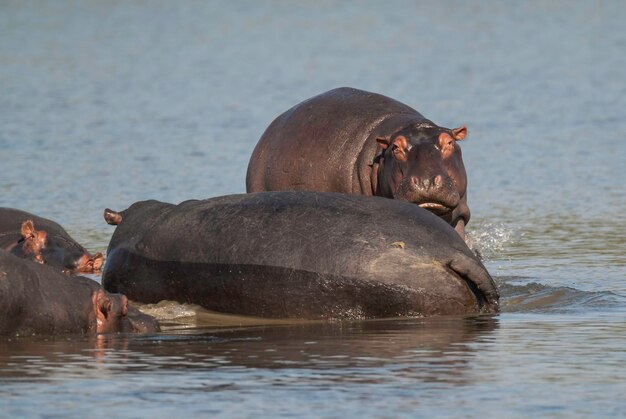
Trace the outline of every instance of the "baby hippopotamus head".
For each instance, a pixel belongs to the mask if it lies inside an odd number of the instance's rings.
[[[434,213],[452,225],[462,238],[465,234],[465,226],[471,217],[466,197],[467,177],[462,158],[461,149],[457,142],[465,138],[468,130],[465,126],[453,129],[440,127],[430,122],[425,122],[407,127],[389,136],[376,138],[381,151],[377,158],[378,167],[378,195],[414,203]]]
[[[44,230],[36,230],[33,220],[27,220],[22,223],[21,228],[21,233],[22,237],[10,250],[14,255],[24,258],[31,258],[40,263],[50,265],[71,274],[78,273],[93,273],[99,271],[103,264],[103,256],[100,252],[92,255],[77,244],[64,239],[64,237],[52,236]]]

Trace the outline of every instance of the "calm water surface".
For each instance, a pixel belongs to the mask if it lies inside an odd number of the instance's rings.
[[[142,307],[165,322],[164,332],[155,335],[0,339],[0,417],[171,416],[264,417],[291,416],[330,417],[626,417],[626,173],[624,156],[626,152],[626,6],[620,1],[568,2],[303,2],[56,2],[0,1],[0,206],[16,207],[56,220],[91,251],[104,251],[113,230],[101,219],[104,207],[122,210],[136,200],[152,198],[170,202],[244,192],[245,169],[254,144],[274,117],[297,102],[334,87],[350,86],[382,93],[405,102],[445,127],[468,124],[470,135],[462,144],[468,176],[472,220],[468,227],[473,246],[482,253],[503,294],[503,313],[497,316],[371,321],[366,322],[282,324],[215,314],[190,306],[168,303]]]

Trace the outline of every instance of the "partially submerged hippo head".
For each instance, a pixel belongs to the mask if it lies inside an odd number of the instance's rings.
[[[461,150],[457,142],[465,138],[468,130],[465,126],[453,129],[443,128],[430,123],[421,123],[403,129],[389,136],[376,138],[382,151],[377,158],[378,168],[378,186],[380,195],[413,203],[434,213],[452,225],[463,239],[465,227],[471,216],[466,197],[467,177],[462,158]]]
[[[96,317],[96,333],[109,333],[125,331],[126,327],[128,311],[128,300],[126,296],[122,294],[111,294],[101,289],[94,292],[92,296],[92,301],[94,310]]]
[[[95,332],[99,334],[112,333],[151,333],[160,331],[160,327],[157,321],[151,316],[144,314],[135,308],[129,306],[128,298],[122,294],[110,293],[102,289],[96,289],[92,295],[92,304],[95,315]]]
[[[49,265],[59,268],[68,273],[93,273],[101,270],[103,263],[103,255],[99,252],[93,255],[71,242],[65,242],[66,240],[58,236],[52,236],[43,230],[36,230],[33,220],[27,220],[22,223],[21,228],[21,232],[22,238],[9,250],[15,255],[24,258],[31,258],[40,263]]]
[[[9,335],[27,336],[41,334],[82,334],[93,335],[97,334],[134,332],[145,333],[156,332],[160,330],[158,322],[153,318],[128,305],[128,298],[121,294],[113,294],[105,291],[101,285],[93,279],[82,276],[69,276],[61,273],[58,269],[22,258],[0,248],[0,336]]]

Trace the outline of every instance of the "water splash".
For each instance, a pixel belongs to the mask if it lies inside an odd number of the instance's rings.
[[[202,307],[190,304],[183,304],[172,301],[167,301],[165,300],[155,304],[145,304],[133,302],[134,307],[135,306],[144,313],[154,317],[163,325],[178,325],[182,327],[192,327],[196,326],[196,314]]]
[[[466,238],[466,242],[471,250],[484,260],[489,260],[500,257],[507,248],[521,237],[519,230],[503,223],[478,223],[475,228],[467,232]]]

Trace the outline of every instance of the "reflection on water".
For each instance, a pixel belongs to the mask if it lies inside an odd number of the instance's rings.
[[[431,375],[429,363],[445,365],[451,380],[461,380],[463,366],[472,351],[467,345],[488,339],[491,333],[498,328],[498,320],[490,317],[451,318],[323,323],[263,327],[207,329],[197,328],[191,333],[185,331],[140,337],[105,335],[90,339],[67,340],[17,339],[2,342],[1,373],[3,377],[25,375],[33,379],[62,378],[66,371],[64,365],[73,364],[88,371],[96,364],[107,365],[107,369],[155,371],[153,369],[216,368],[225,365],[249,368],[302,368],[329,369],[351,367],[382,367],[386,365],[410,362],[414,358],[425,362],[422,374]],[[452,352],[456,355],[440,361],[441,356]],[[440,374],[437,380],[446,378]],[[76,370],[69,373],[74,377]]]
[[[179,407],[187,402],[187,398],[201,395],[218,410],[232,413],[229,403],[245,403],[250,407],[260,403],[268,413],[280,404],[262,402],[276,392],[295,392],[296,400],[283,400],[281,410],[288,411],[299,408],[297,398],[308,397],[309,392],[322,392],[311,400],[334,403],[338,396],[325,390],[332,386],[367,389],[372,386],[382,386],[390,392],[395,386],[409,384],[421,387],[433,387],[466,385],[472,380],[470,363],[476,357],[477,347],[493,339],[493,334],[498,328],[498,320],[491,317],[453,318],[331,323],[226,329],[197,329],[192,333],[163,334],[141,337],[119,336],[101,336],[95,339],[20,339],[0,342],[0,381],[11,382],[10,387],[0,387],[0,397],[12,396],[7,415],[33,413],[46,400],[48,411],[62,410],[68,399],[65,390],[72,390],[72,399],[79,403],[88,391],[80,386],[84,383],[103,400],[133,398],[132,411],[143,411],[144,404],[165,397]],[[108,407],[107,413],[115,415],[125,410],[124,406],[117,405]],[[188,405],[189,413],[198,413],[201,406]],[[115,380],[115,386],[102,385],[109,380]],[[49,383],[45,387],[36,383]]]
[[[620,369],[623,364],[626,327],[623,311],[620,318],[601,314],[584,316],[513,314],[499,318],[489,316],[352,322],[221,329],[198,329],[191,333],[166,333],[150,336],[101,336],[96,339],[22,339],[0,342],[0,381],[12,384],[0,386],[0,397],[9,401],[5,415],[32,414],[45,405],[48,413],[67,411],[68,406],[89,401],[103,407],[111,400],[119,402],[107,407],[107,414],[117,415],[132,412],[149,413],[156,401],[162,410],[160,414],[174,414],[183,407],[188,414],[203,414],[207,409],[230,416],[240,414],[274,415],[306,411],[315,416],[333,416],[344,410],[384,416],[391,405],[398,409],[393,416],[408,417],[427,402],[426,412],[444,408],[453,416],[463,415],[469,408],[474,414],[488,413],[504,402],[509,412],[549,412],[551,406],[580,414],[589,414],[623,393],[624,385]],[[554,394],[548,403],[540,394],[553,385],[566,386],[570,391]],[[604,339],[592,339],[600,331]],[[598,368],[606,372],[600,377],[596,374]],[[367,408],[357,400],[367,401]]]

